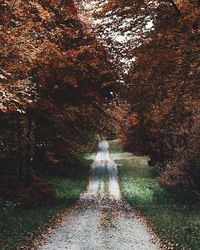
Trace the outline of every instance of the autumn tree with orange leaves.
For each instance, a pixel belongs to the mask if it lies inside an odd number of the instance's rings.
[[[135,58],[128,76],[124,74],[124,82],[121,87],[120,91],[122,98],[127,99],[131,106],[126,124],[126,128],[123,132],[123,140],[124,146],[133,152],[143,154],[148,154],[151,158],[150,165],[155,166],[159,174],[159,183],[170,191],[181,187],[188,191],[195,197],[200,197],[200,168],[199,164],[200,154],[200,146],[199,142],[200,132],[200,115],[199,110],[200,104],[199,100],[200,94],[199,87],[200,63],[199,65],[200,45],[200,10],[198,1],[135,1],[133,5],[130,1],[112,1],[105,6],[105,10],[114,9],[116,15],[125,16],[129,15],[133,17],[141,16],[139,20],[136,17],[134,25],[136,41],[135,46],[126,48],[127,56],[131,55]],[[145,31],[145,27],[150,19],[153,23],[151,30]]]
[[[14,198],[19,203],[27,202],[21,198],[19,187],[28,187],[33,186],[32,192],[39,181],[36,172],[46,167],[59,171],[64,168],[62,163],[67,160],[73,166],[73,161],[77,161],[78,155],[82,152],[93,149],[95,138],[110,131],[108,123],[109,115],[106,110],[106,106],[111,98],[110,91],[114,86],[114,79],[111,74],[111,65],[108,61],[103,47],[97,42],[95,38],[85,27],[78,17],[76,8],[73,1],[41,1],[37,0],[29,1],[12,1],[1,0],[0,5],[0,24],[1,50],[0,79],[1,87],[0,91],[1,97],[1,144],[2,148],[0,173],[1,183],[0,192],[13,200],[13,193],[10,182],[16,187]],[[47,196],[51,197],[53,193],[47,185]]]

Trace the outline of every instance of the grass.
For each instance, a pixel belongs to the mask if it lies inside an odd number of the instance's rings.
[[[56,198],[53,202],[35,206],[27,208],[16,208],[13,203],[8,202],[4,202],[1,207],[0,214],[0,249],[2,250],[15,249],[17,245],[22,245],[25,241],[28,235],[37,231],[39,227],[47,225],[50,220],[57,212],[70,206],[79,198],[80,194],[84,189],[87,183],[87,177],[89,163],[92,157],[88,154],[82,158],[82,172],[80,172],[80,165],[78,168],[79,172],[75,175],[73,171],[73,178],[67,178],[50,176],[46,176],[46,180],[53,186],[56,191]]]
[[[184,193],[170,193],[163,189],[157,182],[155,174],[152,169],[148,166],[147,157],[138,157],[128,153],[122,153],[122,149],[118,145],[114,147],[113,156],[116,162],[120,165],[119,170],[120,184],[121,190],[125,198],[129,203],[132,206],[136,208],[140,211],[148,218],[155,228],[162,239],[171,243],[174,249],[185,249],[200,250],[200,204],[195,204],[187,203],[187,199]]]

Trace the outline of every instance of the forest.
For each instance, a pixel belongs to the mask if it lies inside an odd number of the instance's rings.
[[[198,215],[194,240],[186,245],[179,249],[192,249],[197,250],[200,243],[200,216],[199,212],[200,190],[200,29],[200,0],[136,0],[132,1],[116,0],[87,1],[77,0],[0,0],[0,44],[1,48],[0,61],[0,143],[1,147],[0,162],[0,232],[0,249],[15,249],[24,242],[28,234],[36,231],[54,215],[77,200],[87,183],[90,160],[84,158],[87,153],[95,151],[98,141],[105,137],[109,141],[119,138],[122,149],[138,157],[148,156],[148,167],[153,174],[159,187],[169,195],[179,195],[189,214],[194,204]],[[35,209],[41,209],[37,224],[32,213],[33,226],[22,232],[21,227],[31,221],[21,222],[25,213],[28,218]],[[73,193],[77,184],[76,198],[67,197],[67,203],[58,199],[59,194],[64,199],[65,189]],[[10,230],[13,224],[19,225],[17,229]],[[15,218],[14,223],[10,218],[10,213]],[[46,205],[51,209],[47,214]],[[48,218],[42,219],[46,212]],[[13,243],[19,238],[14,248]],[[15,230],[16,238],[12,235]],[[170,236],[170,242],[174,236]]]

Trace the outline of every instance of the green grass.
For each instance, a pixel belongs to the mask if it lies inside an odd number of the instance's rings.
[[[156,177],[152,169],[148,166],[146,157],[140,157],[134,156],[128,153],[122,153],[121,148],[117,154],[116,145],[113,156],[116,162],[120,164],[119,170],[120,180],[120,185],[123,195],[130,205],[136,208],[146,216],[155,227],[160,237],[169,242],[171,242],[174,247],[173,249],[185,249],[200,250],[200,208],[199,204],[195,204],[187,203],[187,199],[184,193],[170,193],[160,187],[157,182]]]
[[[87,175],[90,161],[92,157],[88,154],[83,156],[82,163],[82,173],[79,165],[77,169],[80,171],[75,175],[73,172],[73,178],[68,178],[48,176],[45,177],[48,182],[55,188],[56,192],[56,198],[54,202],[49,203],[28,208],[16,208],[12,203],[8,202],[4,203],[1,207],[0,214],[0,249],[3,250],[11,249],[15,249],[17,245],[23,244],[29,234],[36,232],[39,227],[47,225],[51,218],[58,212],[72,205],[79,198],[80,194],[84,189],[87,183]]]

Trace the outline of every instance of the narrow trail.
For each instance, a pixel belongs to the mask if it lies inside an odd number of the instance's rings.
[[[91,167],[91,177],[86,191],[81,196],[77,204],[73,210],[69,218],[64,221],[62,226],[56,229],[46,237],[44,244],[37,249],[42,250],[48,249],[51,250],[62,250],[66,249],[73,250],[105,250],[109,249],[118,250],[156,250],[160,249],[153,236],[137,217],[132,208],[122,199],[118,181],[118,171],[116,163],[111,159],[108,142],[102,141],[99,145],[99,150]]]

